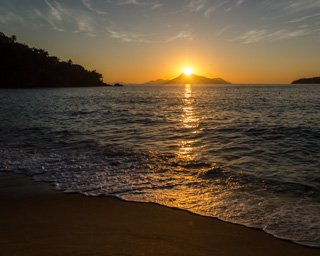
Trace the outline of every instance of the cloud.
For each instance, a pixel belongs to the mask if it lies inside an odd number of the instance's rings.
[[[256,6],[258,11],[262,11],[261,21],[268,22],[270,23],[261,24],[261,27],[257,27],[246,32],[231,41],[238,41],[247,44],[257,43],[263,41],[267,41],[290,40],[294,38],[302,37],[308,35],[312,35],[317,36],[318,32],[316,30],[320,23],[320,1],[308,0],[303,1],[297,0],[285,0],[281,1],[275,0],[266,0],[261,2]],[[243,3],[237,2],[241,5]]]
[[[293,23],[301,22],[307,19],[317,19],[320,17],[319,12],[320,14],[320,1],[311,0],[307,0],[301,1],[302,0],[280,1],[270,0],[268,1],[264,1],[260,4],[262,9],[266,10],[269,13],[274,13],[274,19],[290,19],[286,21]]]
[[[154,10],[159,8],[163,5],[161,4],[160,3],[156,1],[157,2],[154,2],[152,7],[150,8],[153,10]]]
[[[65,11],[64,10],[60,4],[54,0],[53,0],[51,4],[49,1],[45,0],[45,2],[49,8],[47,11],[43,11],[42,13],[39,9],[34,9],[36,16],[41,18],[47,22],[51,25],[52,29],[59,31],[65,31],[60,25],[63,21],[63,16],[65,15]]]
[[[125,5],[129,4],[140,5],[144,5],[144,3],[142,2],[137,1],[139,0],[126,0],[124,1],[118,1],[118,5]]]
[[[87,20],[83,18],[74,19],[76,20],[75,21],[77,26],[77,30],[72,31],[75,33],[85,32],[90,36],[96,36],[96,33],[95,35],[94,30],[90,22]]]
[[[81,32],[85,33],[90,36],[96,36],[95,28],[98,27],[97,22],[99,19],[95,17],[93,19],[90,15],[84,14],[78,10],[71,9],[62,7],[61,4],[54,0],[48,1],[50,0],[44,0],[49,8],[50,9],[45,9],[41,11],[37,9],[34,9],[35,14],[39,17],[43,19],[51,25],[52,29],[63,32],[68,29],[75,33],[79,33]],[[89,3],[87,0],[87,4]]]
[[[207,17],[208,17],[217,10],[217,6],[212,6],[206,10],[204,14],[206,18]]]
[[[288,22],[290,23],[298,23],[303,21],[309,19],[316,17],[320,17],[320,13],[316,13],[316,14],[309,15],[296,18],[293,19]]]
[[[290,31],[283,29],[278,30],[273,32],[267,31],[266,29],[258,30],[260,29],[251,30],[243,34],[243,35],[232,40],[230,41],[240,41],[245,44],[250,44],[268,40],[271,41],[281,40],[304,36],[311,33],[312,31],[306,27],[304,26],[299,28],[299,29],[294,31]]]
[[[303,28],[298,30],[290,32],[283,30],[278,31],[272,34],[270,34],[270,37],[274,40],[291,39],[291,38],[304,36],[311,33],[311,31],[305,28]]]
[[[231,29],[231,26],[227,26],[227,27],[222,28],[214,35],[217,37],[218,37],[223,34],[228,30]]]
[[[151,10],[154,10],[162,6],[162,4],[157,1],[151,1],[133,0],[116,0],[118,1],[112,0],[108,0],[109,3],[111,3],[119,5],[131,5],[142,6],[146,6],[151,7]]]
[[[235,8],[239,7],[240,5],[244,3],[245,0],[239,0],[235,2],[233,1],[227,1],[224,3],[229,4],[228,7],[226,7],[225,11],[230,11]]]
[[[221,11],[226,11],[228,12],[238,7],[244,3],[246,1],[244,0],[236,0],[238,1],[230,0],[225,0],[221,1],[215,1],[215,3],[206,8],[206,9],[204,12],[204,16],[206,17],[210,17],[212,13],[213,13],[221,9]]]
[[[299,1],[295,0],[295,1],[286,2],[288,3],[284,6],[283,5],[283,10],[291,14],[299,13],[309,11],[314,11],[318,12],[320,7],[320,3],[319,1],[309,0]]]
[[[149,40],[144,39],[145,35],[144,37],[143,35],[131,32],[127,33],[117,31],[113,30],[115,29],[107,28],[108,33],[109,33],[111,38],[117,39],[121,42],[132,43],[149,43]]]
[[[241,4],[245,2],[245,0],[239,0],[236,2],[236,6],[240,6]]]
[[[82,0],[82,3],[90,10],[98,14],[103,14],[101,15],[109,14],[106,12],[93,7],[91,1],[89,0]]]
[[[245,44],[248,44],[258,42],[266,38],[267,32],[266,30],[261,30],[257,29],[255,30],[251,30],[245,33],[241,36],[231,41],[237,41],[237,40],[241,41]]]
[[[188,6],[189,11],[194,12],[198,12],[202,10],[203,10],[207,3],[207,0],[191,0]]]
[[[192,36],[191,32],[187,31],[180,31],[177,35],[172,37],[167,40],[166,39],[166,43],[167,43],[177,40],[181,39],[185,39],[191,41],[193,40],[193,36]]]
[[[49,2],[46,0],[45,1],[49,7],[50,9],[50,13],[52,18],[56,20],[61,21],[62,19],[62,14],[64,11],[62,7],[59,3],[54,0],[53,1],[53,2],[55,6],[54,6]]]
[[[111,15],[106,15],[106,12],[98,10],[94,4],[94,0],[82,0],[82,6],[67,5],[63,2],[60,3],[56,0],[44,0],[45,8],[40,9],[32,8],[32,14],[29,18],[37,20],[40,25],[42,20],[46,22],[55,30],[63,32],[64,31],[70,31],[74,33],[83,33],[92,36],[105,35],[107,33],[110,38],[114,38],[121,42],[134,43],[149,43],[150,41],[146,35],[135,33],[134,30],[128,30],[134,32],[127,32],[116,29],[110,24],[114,24],[116,22],[111,20]],[[149,1],[146,6],[155,9],[160,8],[162,4],[158,4],[158,1],[152,1],[152,6]],[[139,4],[143,1],[131,0],[129,1],[121,1],[122,4]],[[116,5],[118,5],[120,1],[118,1]],[[39,23],[39,18],[41,19]]]
[[[11,12],[9,12],[4,16],[0,16],[0,23],[7,24],[13,22],[18,22],[23,24],[24,23],[24,19],[22,17],[15,14]]]

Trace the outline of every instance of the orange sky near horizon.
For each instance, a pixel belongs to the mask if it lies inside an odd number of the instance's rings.
[[[17,41],[33,47],[44,49],[51,55],[66,61],[70,59],[76,64],[80,64],[89,70],[95,70],[103,75],[105,82],[142,83],[157,79],[172,79],[180,75],[184,67],[190,66],[197,75],[213,78],[220,77],[234,84],[286,84],[300,78],[320,76],[320,14],[320,2],[315,0],[291,0],[275,1],[229,0],[225,1],[211,0],[107,0],[72,0],[68,1],[56,0],[49,0],[34,2],[19,0],[3,0],[0,4],[0,31],[8,36],[17,35]]]
[[[134,56],[132,62],[125,63],[120,61],[112,64],[117,64],[116,68],[112,65],[106,67],[104,76],[112,80],[130,83],[142,83],[160,78],[165,79],[172,79],[180,75],[185,67],[191,67],[195,74],[211,78],[215,78],[220,77],[235,84],[286,84],[290,83],[294,80],[305,77],[312,77],[320,75],[319,65],[320,66],[319,59],[312,58],[308,55],[299,54],[299,45],[296,45],[296,55],[283,52],[283,48],[278,49],[276,54],[270,56],[268,49],[262,49],[258,52],[254,52],[249,46],[244,47],[238,52],[230,52],[227,45],[224,50],[219,49],[219,51],[208,54],[201,52],[201,47],[192,54],[177,54],[168,52],[167,54],[161,57],[157,57],[157,61],[154,61],[148,57],[144,57]],[[308,68],[301,68],[307,66]]]

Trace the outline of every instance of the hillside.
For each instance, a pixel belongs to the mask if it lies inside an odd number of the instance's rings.
[[[320,84],[320,77],[316,77],[312,78],[304,78],[293,81],[292,84]]]
[[[0,79],[0,88],[30,88],[53,87],[81,87],[104,86],[108,85],[102,81],[102,75],[94,70],[90,72],[80,65],[73,64],[71,60],[67,62],[61,61],[58,57],[50,56],[48,52],[42,49],[32,48],[24,44],[18,43],[15,36],[8,37],[0,32],[0,68],[1,72]]]
[[[168,82],[170,80],[158,79],[156,80],[152,80],[145,83],[143,84],[164,84]]]
[[[157,79],[159,80],[153,80],[149,82],[145,83],[146,84],[230,84],[230,82],[228,82],[223,79],[219,78],[215,78],[211,79],[206,77],[193,74],[189,76],[183,73],[181,75],[173,79],[169,80]]]
[[[183,73],[178,77],[173,79],[165,83],[168,84],[230,84],[230,83],[220,78],[215,78],[213,79],[207,78],[203,76],[199,76],[194,74],[190,75],[189,76]]]

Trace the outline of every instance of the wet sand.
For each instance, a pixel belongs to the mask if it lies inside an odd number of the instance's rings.
[[[126,202],[112,197],[87,197],[76,194],[66,194],[52,190],[49,184],[34,181],[29,176],[7,173],[0,173],[0,200],[1,204],[0,219],[0,241],[1,255],[12,256],[37,256],[66,255],[70,256],[135,255],[211,255],[267,255],[296,256],[320,255],[320,249],[309,248],[274,238],[261,231],[223,222],[213,218],[203,217],[184,211],[147,203]]]

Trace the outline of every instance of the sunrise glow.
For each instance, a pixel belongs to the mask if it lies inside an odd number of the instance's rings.
[[[193,69],[189,67],[185,67],[182,72],[188,76],[192,74],[194,74],[194,73]]]
[[[56,56],[62,61],[72,60],[73,64],[79,64],[89,71],[94,70],[102,74],[104,82],[112,84],[119,81],[130,84],[139,84],[160,79],[166,80],[175,78],[182,73],[192,77],[192,73],[210,78],[220,77],[234,84],[286,84],[303,77],[319,77],[320,1],[315,0],[303,1],[297,0],[265,1],[246,1],[242,0],[226,1],[187,0],[183,1],[137,0],[90,0],[74,1],[52,0],[40,1],[0,0],[0,32],[9,37],[14,35],[17,42],[45,50],[52,56]]]

